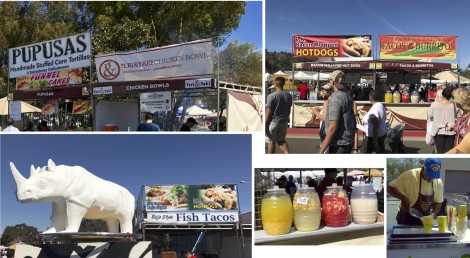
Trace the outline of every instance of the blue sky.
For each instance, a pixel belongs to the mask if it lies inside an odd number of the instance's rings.
[[[470,8],[470,1],[452,0],[443,1],[431,0],[397,0],[393,1],[373,0],[343,0],[327,1],[293,0],[289,1],[277,0],[267,0],[266,5],[266,48],[270,51],[285,51],[292,52],[292,34],[317,35],[363,35],[367,34],[378,35],[382,34],[415,35],[458,35],[459,39],[457,53],[460,58],[462,68],[467,68],[470,62],[470,22],[468,17]],[[446,60],[444,62],[457,63],[457,60]]]
[[[111,135],[107,134],[53,135],[10,135],[2,134],[0,139],[1,143],[1,223],[0,228],[2,233],[6,226],[24,223],[34,226],[41,230],[46,230],[50,223],[51,203],[40,203],[22,204],[17,202],[15,194],[16,188],[9,166],[11,160],[25,177],[29,177],[30,166],[46,166],[50,157],[56,164],[73,165],[80,165],[101,178],[114,182],[125,187],[137,198],[142,185],[162,184],[160,185],[186,184],[238,183],[242,180],[251,182],[252,174],[251,156],[252,152],[251,135],[206,135],[202,134],[196,135],[163,134],[159,135],[130,134]],[[251,211],[252,203],[251,184],[239,184],[238,191],[241,211],[243,213]]]
[[[221,48],[225,49],[227,44],[234,40],[238,38],[239,44],[248,43],[255,43],[258,51],[262,50],[262,1],[249,1],[247,3],[245,15],[241,19],[239,27],[234,31],[231,34],[227,39],[226,44]]]

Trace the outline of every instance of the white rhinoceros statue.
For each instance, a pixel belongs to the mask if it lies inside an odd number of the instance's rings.
[[[29,179],[24,178],[16,168],[14,164],[10,162],[11,170],[17,186],[17,198],[20,203],[41,202],[52,202],[52,208],[51,227],[43,233],[68,232],[78,232],[82,219],[104,219],[107,223],[109,232],[119,232],[119,225],[121,233],[132,233],[133,228],[132,221],[134,213],[135,199],[133,195],[125,188],[112,182],[99,178],[80,166],[70,166],[60,165],[56,166],[54,162],[49,159],[46,167],[36,169],[32,165]]]

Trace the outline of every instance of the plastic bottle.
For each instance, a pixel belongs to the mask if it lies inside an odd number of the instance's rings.
[[[323,220],[325,225],[331,227],[343,227],[347,225],[349,220],[349,203],[347,194],[345,190],[343,190],[341,186],[337,186],[337,184],[333,184],[332,186],[328,187],[324,194],[322,201]]]
[[[393,103],[400,103],[401,97],[401,95],[399,91],[395,91],[393,94]]]
[[[351,204],[352,218],[354,223],[359,224],[372,224],[376,222],[378,211],[378,202],[376,194],[374,190],[370,184],[365,184],[362,181],[361,184],[354,187],[351,196]]]
[[[413,104],[419,103],[419,95],[415,90],[413,93],[412,91],[411,98],[411,103],[415,103]]]
[[[305,186],[297,190],[293,200],[294,216],[294,223],[296,230],[301,231],[313,231],[318,229],[320,224],[321,216],[321,206],[319,198],[317,193],[314,187],[307,187]]]
[[[268,189],[268,192],[263,196],[261,208],[261,216],[263,227],[267,235],[279,235],[286,234],[290,232],[293,220],[293,211],[292,202],[290,196],[286,193],[285,189],[281,189],[280,190],[278,186],[274,186],[273,189]]]
[[[393,95],[392,95],[391,91],[387,91],[385,94],[385,101],[383,102],[388,103],[392,103],[393,99]]]

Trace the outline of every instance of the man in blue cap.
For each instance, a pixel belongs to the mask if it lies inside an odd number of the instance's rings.
[[[424,160],[422,167],[404,172],[397,178],[388,184],[388,193],[401,201],[399,211],[396,218],[398,224],[415,225],[423,225],[420,219],[410,214],[410,212],[415,213],[418,211],[424,216],[430,215],[434,217],[438,214],[441,208],[443,200],[443,185],[440,178],[441,162],[439,158],[429,158]]]

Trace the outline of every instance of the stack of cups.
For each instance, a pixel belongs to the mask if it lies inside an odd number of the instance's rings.
[[[465,204],[459,206],[457,221],[456,225],[456,229],[454,233],[456,234],[459,240],[464,239],[466,234],[467,228],[467,205]]]

